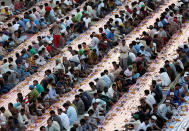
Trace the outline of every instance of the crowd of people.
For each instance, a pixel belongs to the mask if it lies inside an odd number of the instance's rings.
[[[187,55],[183,56],[183,52],[187,54],[189,47],[188,43],[181,46],[177,49],[177,55],[172,58],[174,62],[170,62],[166,60],[164,66],[159,71],[164,70],[165,75],[167,78],[165,79],[171,79],[172,76],[169,76],[169,72],[173,72],[173,74],[176,73],[175,75],[181,74],[180,75],[179,80],[175,80],[178,81],[178,82],[171,86],[170,85],[172,84],[166,85],[170,87],[169,88],[164,97],[163,96],[162,88],[164,88],[161,83],[159,83],[154,80],[153,80],[149,90],[144,90],[145,97],[141,98],[140,101],[140,106],[138,106],[138,111],[132,114],[132,118],[128,124],[127,122],[126,128],[130,130],[134,129],[140,131],[145,131],[160,130],[164,129],[169,128],[166,123],[172,121],[172,116],[176,116],[178,113],[177,109],[182,103],[186,103],[187,101],[184,97],[189,95],[188,89],[189,79],[189,72],[188,74],[189,68],[188,69],[189,63],[189,55]]]
[[[99,63],[104,55],[112,48],[116,46],[121,42],[119,63],[112,62],[114,68],[112,72],[105,70],[101,73],[101,77],[94,78],[94,82],[88,83],[92,90],[86,91],[79,89],[73,101],[68,101],[63,104],[64,110],[60,108],[56,112],[51,109],[49,118],[46,127],[42,126],[39,130],[46,131],[65,130],[69,129],[73,131],[77,130],[82,131],[87,130],[91,131],[97,129],[99,124],[104,118],[106,114],[122,95],[129,90],[130,85],[134,84],[139,77],[145,74],[151,61],[156,58],[162,47],[166,44],[173,34],[179,30],[182,23],[188,19],[188,3],[181,1],[176,5],[174,4],[170,5],[156,22],[149,27],[149,32],[143,32],[141,36],[127,46],[123,34],[127,34],[133,30],[148,14],[156,9],[158,4],[162,4],[164,1],[152,2],[146,2],[141,0],[138,2],[132,2],[132,7],[127,6],[116,15],[115,18],[110,18],[104,26],[104,28],[99,28],[99,33],[94,32],[89,36],[92,40],[89,45],[84,42],[78,45],[78,50],[73,49],[69,45],[68,49],[72,55],[69,59],[63,55],[62,59],[56,59],[56,65],[53,70],[45,70],[45,78],[41,81],[34,80],[32,85],[28,86],[31,91],[27,96],[22,96],[22,92],[17,94],[17,103],[8,103],[8,110],[3,107],[0,108],[2,118],[1,129],[20,130],[26,129],[30,122],[30,118],[34,116],[43,117],[43,113],[54,103],[58,101],[64,94],[72,90],[74,86],[80,79],[85,78],[90,74],[93,67]],[[49,36],[38,36],[38,41],[33,42],[27,49],[23,49],[21,54],[17,53],[15,62],[11,57],[3,60],[4,64],[1,67],[1,87],[0,89],[2,94],[6,93],[14,87],[19,82],[27,78],[31,74],[35,73],[42,66],[46,64],[47,60],[60,53],[62,48],[69,43],[81,33],[88,29],[92,23],[102,18],[115,8],[116,5],[120,5],[120,1],[109,1],[104,0],[96,3],[90,1],[85,3],[83,10],[77,9],[77,14],[72,14],[72,18],[67,16],[65,20],[59,19],[65,14],[69,11],[78,6],[77,4],[69,3],[72,1],[63,1],[67,5],[66,9],[60,6],[59,2],[49,4],[45,3],[45,6],[41,5],[40,13],[34,8],[30,11],[24,14],[24,19],[30,20],[24,25],[18,23],[23,20],[16,17],[15,20],[19,25],[19,28],[26,33],[37,33],[45,25],[51,25]],[[187,64],[185,64],[188,58],[187,53],[182,50],[177,50],[183,59],[176,58],[174,65],[167,60],[165,66],[160,71],[162,78],[162,82],[159,87],[154,80],[150,91],[148,90],[145,91],[146,98],[141,98],[141,106],[139,107],[139,113],[134,115],[143,119],[141,129],[143,129],[145,123],[151,114],[151,110],[155,108],[154,105],[160,102],[163,97],[160,86],[167,86],[175,79],[174,75],[178,72],[182,72]],[[9,38],[1,43],[7,45]],[[3,36],[11,37],[2,32]],[[189,49],[185,45],[184,50]],[[170,82],[164,80],[166,77]],[[39,14],[39,20],[36,14]],[[34,23],[38,21],[39,25]],[[152,96],[150,92],[154,92]],[[143,112],[142,117],[140,111]],[[160,127],[156,125],[157,128],[162,128]],[[42,21],[41,17],[44,17]]]
[[[18,26],[18,30],[13,30],[11,33],[11,29],[15,26],[10,23],[7,23],[11,25],[7,31],[4,27],[4,32],[0,32],[1,36],[1,48],[2,53],[1,58],[6,55],[7,51],[10,51],[14,48],[19,44],[20,44],[25,40],[19,40],[27,37],[19,37],[22,35],[17,32],[24,33],[37,33],[45,24],[46,26],[51,25],[51,27],[49,30],[50,34],[46,36],[38,36],[36,41],[32,41],[32,45],[30,45],[26,48],[23,48],[21,52],[15,54],[16,58],[14,61],[12,57],[7,59],[3,59],[3,65],[1,65],[1,74],[4,80],[3,85],[4,87],[1,91],[1,93],[7,93],[11,89],[19,82],[20,82],[30,75],[38,71],[39,67],[45,65],[51,58],[60,53],[62,53],[61,49],[67,45],[78,36],[89,28],[92,22],[97,21],[102,18],[115,8],[115,5],[109,6],[110,2],[105,1],[97,2],[99,3],[86,2],[82,10],[78,9],[76,14],[72,14],[72,17],[66,17],[66,20],[60,19],[64,16],[60,16],[60,9],[58,2],[57,2],[55,7],[52,9],[51,5],[45,2],[45,6],[42,5],[40,6],[41,10],[39,11],[44,11],[44,13],[38,12],[35,7],[31,10],[35,10],[28,15],[24,15],[23,20],[16,17],[13,23]],[[83,77],[87,76],[89,69],[87,72],[85,63],[89,63],[91,65],[98,64],[98,56],[100,56],[96,49],[92,50],[100,40],[94,37],[92,43],[90,48],[84,43],[78,45],[79,51],[73,50],[71,46],[68,48],[72,55],[68,62],[64,56],[65,65],[61,65],[60,62],[62,60],[57,60],[57,66],[55,70],[58,71],[58,68],[66,68],[66,73],[68,73],[68,67],[71,61],[72,65],[78,67],[81,73],[80,76]],[[71,69],[70,78],[71,84],[77,80],[72,77],[73,72]],[[84,60],[86,56],[90,59],[88,61]],[[92,37],[96,35],[94,32],[91,36]],[[70,8],[75,6],[77,4],[73,4]],[[45,21],[40,22],[41,18]],[[83,57],[81,61],[80,63],[80,57]],[[97,6],[99,8],[93,8]],[[107,12],[103,12],[104,9]],[[64,12],[68,14],[68,11]]]
[[[5,1],[1,1],[0,14],[1,18],[0,19],[2,22],[6,22],[6,21],[11,19],[16,15],[18,15],[29,9],[35,5],[36,5],[38,1],[36,0],[11,0],[7,2],[9,4],[5,4],[7,3]]]

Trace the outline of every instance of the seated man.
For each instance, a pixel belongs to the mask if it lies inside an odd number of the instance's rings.
[[[29,77],[30,73],[29,72],[25,72],[23,66],[19,63],[17,63],[17,65],[15,69],[14,70],[18,73],[18,77],[19,81],[23,81],[26,77]]]
[[[177,104],[182,105],[180,104],[187,101],[184,99],[185,94],[184,96],[184,92],[188,92],[188,90],[186,91],[183,90],[185,89],[181,87],[180,84],[176,84],[174,90],[174,95],[173,102],[175,103],[179,103]]]
[[[30,22],[29,20],[26,24],[26,33],[30,33],[35,34],[39,31],[39,26],[35,24],[34,20],[32,20],[34,19],[30,17]]]
[[[172,112],[170,106],[170,100],[166,100],[162,105],[161,103],[159,107],[158,108],[158,115],[164,119],[166,121],[170,120],[172,116]]]

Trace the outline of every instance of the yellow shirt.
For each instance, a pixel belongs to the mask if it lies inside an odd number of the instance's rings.
[[[3,9],[2,8],[1,13],[8,15],[11,15],[11,12],[9,11],[5,11],[7,10]]]

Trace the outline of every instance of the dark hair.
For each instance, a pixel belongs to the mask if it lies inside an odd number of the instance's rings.
[[[50,112],[51,116],[53,114],[55,114],[55,112],[56,111],[52,110]]]
[[[39,83],[37,82],[39,81],[35,80],[32,82],[36,82]]]
[[[78,91],[80,92],[84,92],[83,89],[79,89]]]
[[[180,87],[180,84],[178,82],[175,86],[175,87],[178,86]]]
[[[108,70],[104,70],[104,73],[108,73]]]
[[[94,110],[90,109],[88,112],[88,114],[91,114],[89,113],[94,114]]]
[[[22,109],[19,111],[24,112],[25,112],[25,109]]]
[[[86,122],[85,119],[81,119],[80,122],[81,124],[82,122],[85,123]]]
[[[80,96],[79,95],[75,95],[75,98],[79,98]]]
[[[0,111],[5,111],[5,109],[6,108],[2,107],[1,106]]]
[[[64,108],[69,106],[68,103],[64,103],[63,106]]]
[[[97,96],[99,94],[95,93],[94,92],[94,96]]]
[[[144,91],[145,95],[151,94],[150,93],[150,91],[148,90],[146,90]]]
[[[12,61],[11,62],[14,60],[12,59],[14,58],[10,57],[9,56],[8,61]]]
[[[45,128],[45,126],[41,126],[40,129],[40,131],[44,130],[42,129]]]
[[[90,82],[89,85],[92,86],[94,85],[94,82]]]

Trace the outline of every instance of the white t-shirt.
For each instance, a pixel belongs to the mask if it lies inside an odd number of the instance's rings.
[[[15,24],[13,25],[14,31],[17,31],[18,30],[20,25],[19,24]]]
[[[168,72],[164,72],[160,74],[160,77],[162,82],[162,86],[170,86],[168,85],[172,82],[171,81],[167,73]]]
[[[72,56],[69,60],[72,62],[80,63],[80,60],[78,55],[73,55],[75,56]]]
[[[63,2],[67,5],[72,5],[72,2],[68,0],[66,0]]]
[[[98,45],[99,41],[100,40],[96,37],[93,37],[92,39],[91,46],[94,47],[97,45]]]
[[[66,21],[66,27],[71,26],[69,25],[73,23],[71,19],[70,19]]]
[[[129,51],[129,56],[131,59],[133,63],[136,59],[136,57],[134,53],[130,52]]]
[[[8,40],[9,38],[10,37],[4,34],[0,37],[0,42],[3,42]]]
[[[149,94],[150,95],[146,96],[146,100],[152,105],[156,104],[156,101],[153,95]]]
[[[66,114],[62,112],[61,115],[58,116],[60,117],[63,127],[66,129],[68,129],[70,126],[69,118],[68,118],[67,114]]]
[[[132,69],[131,71],[128,69],[124,71],[124,74],[128,77],[126,78],[132,80]]]
[[[99,4],[97,10],[99,14],[100,12],[102,7],[104,7],[104,3],[103,2]]]
[[[40,56],[39,57],[36,61],[36,64],[41,65],[41,66],[46,64],[46,62],[44,58],[45,57]]]
[[[142,129],[145,131],[146,131],[146,130],[150,125],[151,124],[146,125],[144,121],[143,123],[140,124],[137,130],[138,131]]]
[[[109,98],[113,98],[114,92],[113,88],[111,86],[108,90],[107,95]]]
[[[32,25],[32,24],[35,26],[36,26],[35,23],[32,23],[31,25],[31,22],[29,20],[26,24],[26,30],[30,30],[29,29]]]
[[[122,25],[122,20],[119,18],[115,18],[114,22],[118,21],[120,26],[121,23]]]
[[[87,17],[89,18],[84,17],[86,18],[83,18],[83,20],[85,23],[85,27],[88,28],[89,24],[90,22],[91,24],[91,18]]]
[[[129,48],[126,44],[125,46],[121,46],[120,49],[120,58],[123,59],[128,57],[128,52]],[[124,53],[121,53],[122,52]]]

